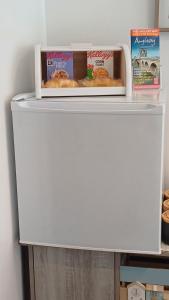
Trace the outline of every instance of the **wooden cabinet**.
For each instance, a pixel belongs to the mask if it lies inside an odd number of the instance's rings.
[[[119,267],[120,263],[118,254],[107,252],[101,252],[81,250],[77,250],[58,248],[33,246],[29,246],[29,263],[31,295],[31,300],[107,300],[111,300],[118,299],[119,285]]]
[[[161,255],[155,256],[157,255],[149,255],[129,254],[121,255],[120,279],[123,282],[129,283],[133,282],[138,281],[144,284],[159,285],[165,286],[169,286],[169,256],[168,247],[165,245],[163,245],[163,249]]]

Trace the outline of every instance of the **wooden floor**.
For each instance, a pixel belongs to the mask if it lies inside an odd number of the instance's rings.
[[[117,287],[117,293],[115,293],[115,285],[119,285],[119,256],[112,253],[101,252],[81,250],[75,250],[58,248],[31,246],[29,248],[30,271],[31,277],[31,300],[107,300],[119,299],[118,291]],[[114,271],[115,264],[117,272]]]

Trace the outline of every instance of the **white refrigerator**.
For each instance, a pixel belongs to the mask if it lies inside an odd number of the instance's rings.
[[[58,247],[140,253],[160,253],[161,243],[161,217],[162,183],[163,146],[164,126],[164,105],[161,100],[155,101],[150,97],[144,100],[124,97],[52,98],[37,100],[32,96],[20,96],[14,98],[11,104],[13,120],[19,216],[20,243],[24,244],[43,245]]]

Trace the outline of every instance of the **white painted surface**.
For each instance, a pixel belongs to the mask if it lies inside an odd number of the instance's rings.
[[[168,28],[169,26],[169,4],[168,0],[162,0],[164,1],[160,1],[159,8],[160,6],[159,22],[159,27],[162,28]]]
[[[126,0],[128,1],[121,0],[115,1],[117,0],[91,0],[82,1],[76,0],[64,0],[60,1],[50,0],[46,0],[46,11],[47,33],[47,41],[49,45],[67,45],[73,42],[91,42],[95,44],[126,43],[130,43],[129,32],[131,28],[139,28],[154,27],[154,18],[155,0]],[[168,57],[169,41],[169,33],[161,33],[161,61],[163,76],[163,88],[167,90],[167,95],[169,95],[169,61]],[[169,116],[169,105],[167,100],[166,128],[165,143],[165,158],[164,162],[165,184],[165,188],[169,187],[169,125],[167,121]]]
[[[43,0],[20,0],[8,1],[0,1],[0,38],[1,44],[0,48],[1,66],[0,95],[0,299],[9,300],[19,300],[23,299],[22,287],[21,264],[21,259],[20,248],[17,241],[18,237],[17,211],[15,182],[14,161],[12,131],[10,108],[10,99],[16,94],[22,91],[30,91],[34,89],[34,57],[33,44],[41,42],[45,33],[45,25],[42,21]]]
[[[163,136],[163,105],[159,105],[140,103],[117,103],[119,97],[116,97],[116,102],[94,102],[88,97],[88,101],[72,102],[62,99],[55,101],[36,100],[32,101],[16,101],[12,103],[12,113],[13,117],[17,181],[20,224],[20,241],[30,243],[56,245],[56,246],[78,248],[129,252],[160,253],[161,239],[161,167]],[[121,200],[121,186],[125,192],[125,198]],[[153,205],[153,212],[149,223],[149,212]],[[19,142],[23,140],[23,145]]]
[[[143,27],[152,26],[152,20],[154,13],[154,0],[126,0],[128,1],[120,0],[88,0],[84,1],[74,0],[64,0],[60,1],[50,0],[46,0],[47,19],[47,32],[48,42],[50,45],[61,44],[65,45],[74,42],[90,42],[98,44],[104,44],[117,43],[121,42],[124,43],[128,42],[129,33],[129,29],[137,27]]]

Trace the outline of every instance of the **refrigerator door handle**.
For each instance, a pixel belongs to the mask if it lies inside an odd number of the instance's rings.
[[[119,115],[123,114],[126,115],[155,114],[160,114],[160,115],[164,113],[164,107],[161,103],[160,105],[141,103],[102,103],[80,102],[68,102],[56,101],[34,100],[30,100],[28,101],[23,101],[15,100],[15,102],[12,102],[12,109],[15,110],[40,112],[56,113],[56,112],[60,113],[89,114],[97,114],[101,113],[108,114]],[[16,99],[22,99],[23,96]]]
[[[35,92],[29,92],[31,93],[27,93],[19,94],[17,95],[12,98],[12,101],[21,101],[26,100],[32,98],[36,97],[35,96]]]

